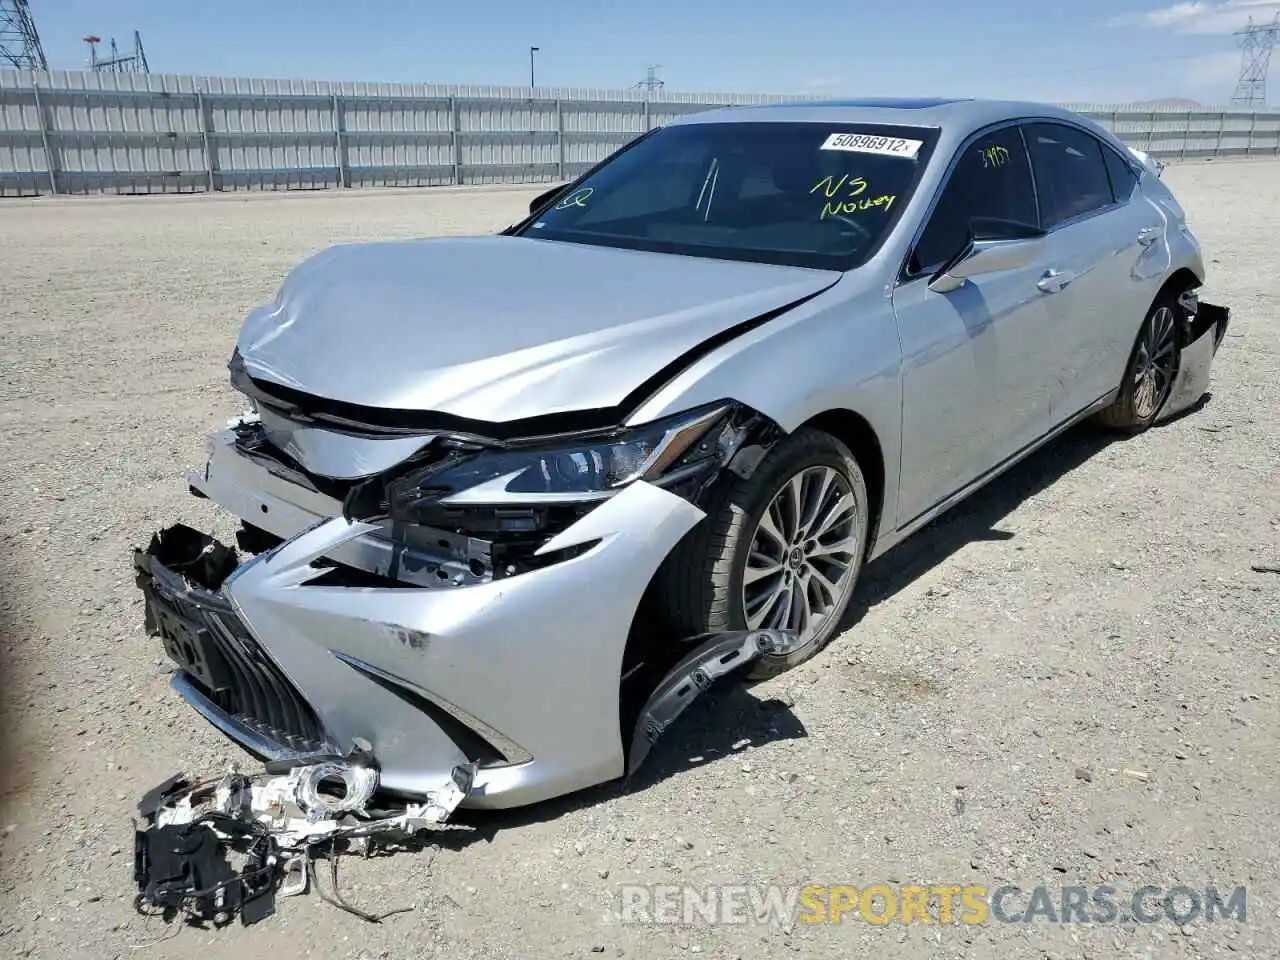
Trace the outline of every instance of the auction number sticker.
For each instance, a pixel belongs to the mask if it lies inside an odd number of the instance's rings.
[[[924,142],[917,140],[845,133],[832,133],[819,149],[826,150],[834,150],[891,156],[914,159]]]

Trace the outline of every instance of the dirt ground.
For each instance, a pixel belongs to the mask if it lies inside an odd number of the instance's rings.
[[[1280,924],[1279,575],[1251,568],[1280,564],[1280,294],[1280,161],[1172,166],[1165,175],[1185,203],[1211,262],[1206,296],[1233,306],[1233,320],[1204,409],[1128,442],[1109,442],[1087,427],[1073,431],[865,572],[854,626],[815,661],[759,687],[718,689],[692,708],[656,749],[639,779],[511,815],[469,815],[440,850],[343,864],[344,895],[369,910],[417,908],[370,926],[313,896],[283,901],[277,916],[255,927],[205,931],[145,921],[133,911],[131,816],[140,793],[178,768],[211,775],[240,754],[172,694],[159,642],[144,635],[129,550],[177,519],[227,532],[231,525],[185,491],[184,472],[202,462],[203,434],[240,409],[225,367],[244,312],[272,296],[286,269],[334,241],[494,230],[518,218],[533,190],[12,201],[0,205],[0,518],[4,673],[0,709],[0,949],[10,955],[95,960],[116,957],[637,957],[869,956],[1129,957],[1276,956]],[[872,925],[854,910],[839,924],[652,924],[606,921],[628,884],[879,884],[1036,885],[1117,888],[1247,888],[1247,920],[1102,924],[1019,923]]]

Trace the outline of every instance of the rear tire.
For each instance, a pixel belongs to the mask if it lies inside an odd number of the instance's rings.
[[[1112,430],[1129,435],[1135,435],[1148,429],[1155,421],[1168,398],[1179,367],[1181,345],[1179,332],[1183,313],[1178,298],[1184,290],[1174,289],[1160,293],[1148,311],[1131,352],[1119,393],[1111,405],[1099,412],[1096,417],[1099,423]]]
[[[857,459],[845,444],[823,431],[803,427],[779,441],[747,480],[728,475],[704,506],[707,516],[675,550],[658,585],[658,597],[670,625],[685,637],[707,632],[766,628],[799,630],[806,637],[802,646],[788,656],[765,655],[753,665],[746,677],[754,681],[775,676],[811,658],[834,638],[853,593],[864,561],[870,518],[866,480]]]

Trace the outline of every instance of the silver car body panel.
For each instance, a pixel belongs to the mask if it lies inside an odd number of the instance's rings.
[[[370,664],[481,719],[532,755],[527,763],[480,769],[470,806],[519,805],[621,776],[624,772],[623,733],[619,728],[618,683],[626,638],[641,595],[658,566],[682,536],[702,518],[703,512],[681,498],[639,481],[554,538],[549,550],[598,540],[597,546],[572,559],[516,577],[459,589],[359,588],[308,585],[322,571],[311,565],[348,540],[373,533],[373,526],[333,518],[240,568],[225,589],[247,627],[266,644],[291,681],[315,707],[335,744],[347,744],[359,736],[373,745],[385,787],[413,794],[428,790],[469,759],[422,712],[355,671],[343,658]]]
[[[886,476],[881,525],[868,558],[883,554],[961,490],[968,496],[976,479],[991,480],[1036,445],[1103,404],[1115,390],[1146,311],[1163,282],[1181,268],[1202,282],[1206,272],[1199,247],[1168,187],[1145,168],[1130,199],[1049,230],[1046,260],[1027,268],[976,278],[950,294],[931,293],[922,279],[903,282],[898,272],[947,179],[957,152],[984,132],[1016,122],[1047,120],[1079,127],[1125,154],[1128,148],[1105,128],[1070,111],[1043,105],[981,102],[926,109],[875,110],[877,123],[943,124],[934,156],[896,229],[873,258],[822,295],[701,357],[632,413],[629,423],[641,423],[727,395],[765,413],[789,431],[830,409],[854,412],[870,425],[880,443]],[[681,119],[685,123],[777,118],[797,121],[830,119],[827,106],[730,108]],[[1053,296],[1038,291],[1036,277],[1058,266],[1076,272],[1077,280]],[[803,371],[803,377],[768,379],[753,374],[768,368]],[[1142,244],[1138,234],[1152,224],[1163,228],[1155,244]],[[1120,305],[1114,312],[1088,308],[1096,302]]]
[[[353,436],[325,429],[301,425],[269,409],[264,409],[259,414],[265,435],[277,448],[312,472],[323,476],[341,479],[366,477],[388,469],[402,462],[423,448],[435,435],[427,433],[400,437],[369,437]]]
[[[730,327],[833,285],[840,273],[496,236],[435,238],[332,247],[303,263],[286,279],[275,302],[248,315],[237,345],[250,376],[319,396],[368,407],[430,411],[494,423],[582,409],[613,407],[637,386],[694,347]],[[358,363],[352,355],[353,324],[379,331],[360,340]]]
[[[884,465],[880,523],[867,557],[876,557],[1113,397],[1144,315],[1162,285],[1179,271],[1202,283],[1205,263],[1181,208],[1150,166],[1137,164],[1132,196],[1049,230],[1031,264],[970,279],[944,293],[904,274],[904,263],[960,151],[979,134],[1013,122],[1041,119],[1078,126],[1126,156],[1126,147],[1101,126],[1068,111],[1037,104],[957,101],[930,106],[786,105],[709,111],[680,119],[678,125],[737,121],[860,122],[937,127],[939,142],[897,225],[865,264],[846,273],[633,251],[508,236],[401,241],[336,247],[306,261],[287,278],[276,301],[250,313],[236,345],[247,374],[259,382],[366,409],[413,411],[496,425],[586,411],[616,410],[619,425],[632,427],[727,400],[757,412],[786,432],[824,414],[858,419],[875,435]],[[246,625],[318,714],[335,743],[359,737],[372,743],[388,784],[407,792],[429,788],[466,759],[440,727],[387,684],[449,706],[525,760],[481,769],[473,805],[514,807],[623,775],[628,745],[643,733],[619,728],[619,684],[625,646],[640,596],[674,545],[704,517],[695,504],[641,480],[615,493],[541,547],[540,555],[587,543],[589,549],[506,579],[484,580],[428,545],[395,567],[388,525],[345,521],[342,502],[244,454],[226,430],[211,437],[209,462],[190,485],[239,518],[286,541],[243,566],[224,588]],[[371,476],[404,462],[433,441],[435,429],[391,437],[356,435],[263,408],[262,426],[273,444],[312,474],[347,480]],[[716,673],[693,658],[658,685],[645,714],[657,728],[675,712],[693,677]],[[1217,335],[1197,340],[1178,376],[1177,402],[1185,408],[1205,386]],[[424,589],[311,583],[330,561],[399,580]],[[242,742],[259,747],[254,734],[179,677],[177,686],[199,710]],[[752,646],[732,639],[711,639],[707,657]],[[1048,271],[1071,275],[1060,289],[1037,286]]]

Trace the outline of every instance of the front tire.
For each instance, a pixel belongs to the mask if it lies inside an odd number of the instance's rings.
[[[813,657],[835,637],[864,563],[870,516],[865,476],[854,454],[841,441],[819,430],[804,427],[777,443],[749,479],[729,478],[705,505],[708,516],[675,551],[661,584],[659,594],[671,625],[683,635],[744,629],[790,629],[801,633],[803,644],[788,656],[764,655],[746,675],[753,681],[775,676]]]
[[[1179,302],[1179,289],[1160,294],[1151,306],[1140,330],[1129,359],[1119,393],[1111,405],[1098,413],[1097,420],[1104,426],[1121,433],[1135,435],[1148,429],[1155,421],[1171,391],[1180,362],[1179,322],[1182,308]]]

